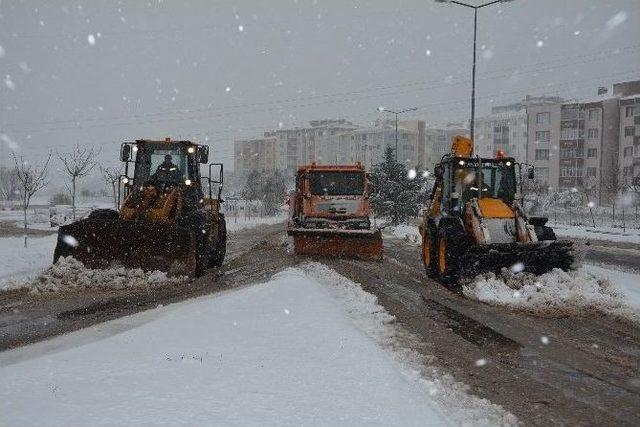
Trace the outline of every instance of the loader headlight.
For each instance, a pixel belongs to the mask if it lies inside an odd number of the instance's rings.
[[[509,161],[508,161],[505,163],[507,167],[510,167],[512,163]]]
[[[195,152],[195,148],[191,146],[189,148],[188,146],[188,150],[187,148],[188,153],[193,154]]]
[[[133,153],[134,152],[137,152],[138,150],[138,148],[135,144],[132,148]]]
[[[129,182],[129,181],[128,177],[123,177],[122,180],[123,184],[128,184]]]
[[[465,165],[465,161],[464,160],[461,160],[457,163],[461,166],[464,166]]]
[[[185,185],[190,186],[192,183],[193,182],[189,179],[186,179],[185,181]]]

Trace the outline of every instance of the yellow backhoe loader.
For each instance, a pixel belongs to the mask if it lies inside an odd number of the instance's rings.
[[[499,273],[505,267],[517,272],[524,271],[541,274],[555,268],[570,270],[574,263],[573,242],[556,239],[553,229],[547,226],[547,218],[526,216],[522,204],[522,179],[533,179],[533,170],[531,166],[518,163],[499,150],[495,158],[483,158],[473,155],[473,143],[468,137],[456,136],[450,154],[446,154],[435,167],[435,183],[428,206],[424,211],[423,218],[419,228],[422,239],[422,259],[428,275],[445,283],[456,284],[460,279],[471,278],[480,273],[489,272]],[[527,176],[523,178],[523,169]]]

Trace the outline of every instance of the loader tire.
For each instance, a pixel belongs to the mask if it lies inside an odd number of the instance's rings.
[[[466,247],[467,237],[461,224],[454,222],[448,222],[441,226],[438,234],[437,259],[437,271],[439,279],[442,283],[449,285],[455,285],[460,277],[460,266],[463,261],[464,248]]]
[[[437,253],[436,249],[437,247],[436,240],[437,232],[434,224],[430,223],[425,227],[422,245],[422,258],[426,273],[428,277],[433,278],[437,276]]]
[[[556,234],[552,228],[547,226],[537,226],[539,227],[535,227],[535,232],[538,239],[540,241],[557,240]]]
[[[222,266],[226,253],[226,243],[227,237],[226,222],[224,214],[219,213],[219,229],[220,231],[219,236],[211,252],[209,260],[209,267],[218,267]]]
[[[204,275],[205,271],[209,264],[210,260],[210,252],[208,247],[207,242],[204,238],[200,237],[200,232],[196,236],[196,252],[195,256],[196,258],[195,277],[200,277]]]

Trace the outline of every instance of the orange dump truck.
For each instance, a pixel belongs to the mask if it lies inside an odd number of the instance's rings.
[[[359,162],[353,165],[320,165],[312,164],[299,167],[296,177],[295,193],[289,198],[290,214],[288,225],[288,234],[293,236],[295,254],[308,255],[357,258],[368,260],[382,260],[383,250],[383,243],[380,229],[371,224],[370,186],[365,169]]]

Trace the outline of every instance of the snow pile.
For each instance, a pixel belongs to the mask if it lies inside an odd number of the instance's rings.
[[[79,261],[71,257],[63,257],[34,278],[24,280],[10,281],[4,289],[28,288],[35,292],[56,292],[84,288],[107,289],[145,288],[183,283],[189,279],[185,277],[168,277],[166,273],[158,271],[145,273],[142,269],[131,269],[120,267],[105,269],[88,269]]]
[[[418,383],[438,405],[440,409],[454,424],[479,426],[518,425],[517,418],[498,405],[492,403],[488,400],[468,394],[468,386],[455,380],[451,375],[443,373],[431,366],[433,359],[414,350],[420,346],[421,339],[395,323],[395,317],[389,314],[377,301],[377,297],[363,290],[359,284],[353,282],[329,268],[319,263],[306,263],[299,267],[321,284],[335,303],[341,307],[356,326],[389,352],[389,354],[401,368],[408,381]]]
[[[582,270],[567,272],[557,269],[539,276],[526,273],[514,273],[504,268],[501,275],[497,276],[492,273],[477,276],[472,282],[463,286],[463,293],[466,297],[494,305],[499,305],[522,310],[535,315],[556,317],[570,315],[583,315],[593,311],[628,319],[635,322],[640,322],[640,314],[627,304],[623,293],[607,279],[599,278]]]

